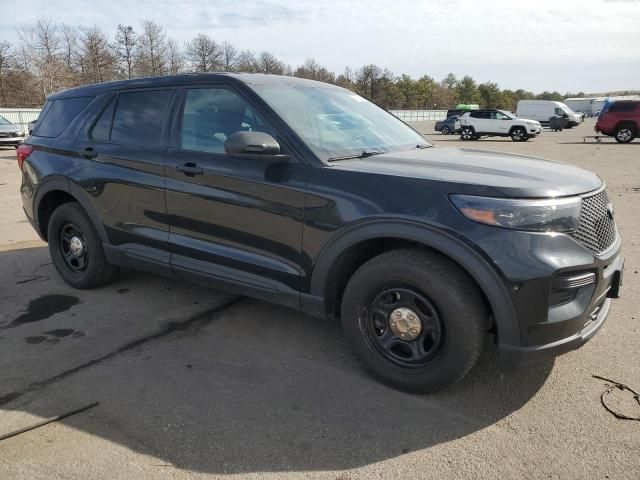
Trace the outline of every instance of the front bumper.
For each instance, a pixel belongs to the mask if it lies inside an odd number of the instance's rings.
[[[23,143],[25,137],[21,136],[17,136],[13,137],[0,137],[0,146],[15,146],[19,145]]]
[[[576,295],[575,299],[567,304],[549,308],[548,319],[544,322],[529,326],[528,339],[545,338],[545,342],[532,345],[519,345],[499,344],[500,362],[503,369],[508,371],[537,364],[566,352],[579,348],[589,340],[602,328],[609,313],[612,298],[618,298],[622,280],[624,260],[619,254],[619,241],[607,258],[597,260],[590,268],[581,267],[582,271],[596,272],[596,282],[592,285],[579,289],[582,293]]]

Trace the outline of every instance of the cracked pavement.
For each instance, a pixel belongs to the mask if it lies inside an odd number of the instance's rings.
[[[362,373],[343,342],[338,325],[309,318],[289,309],[139,272],[124,273],[115,283],[95,291],[78,291],[66,286],[56,274],[43,243],[39,241],[21,212],[14,150],[0,150],[0,431],[0,435],[99,400],[98,407],[0,442],[0,478],[122,478],[316,478],[341,480],[367,478],[640,478],[640,422],[618,420],[599,403],[607,384],[591,377],[598,374],[640,390],[639,242],[640,142],[622,146],[612,143],[582,144],[582,136],[591,134],[591,122],[558,134],[547,132],[524,145],[496,139],[474,142],[473,147],[523,153],[568,161],[596,171],[607,181],[625,243],[626,273],[623,297],[615,302],[605,328],[585,347],[532,370],[506,375],[497,370],[496,349],[488,342],[480,362],[468,378],[451,389],[433,396],[412,396],[381,386]],[[610,399],[629,416],[637,413],[628,395]],[[429,136],[439,146],[460,146],[455,137]],[[418,128],[430,133],[432,124],[419,124]]]

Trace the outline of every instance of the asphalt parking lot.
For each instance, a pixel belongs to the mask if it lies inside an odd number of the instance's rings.
[[[605,328],[583,348],[533,369],[505,375],[498,370],[496,350],[488,341],[482,359],[466,380],[446,391],[432,396],[413,396],[388,389],[365,376],[347,350],[338,325],[309,318],[293,310],[138,272],[125,272],[116,283],[94,291],[77,291],[65,285],[53,269],[46,246],[39,241],[22,213],[19,195],[19,175],[13,148],[0,150],[0,435],[97,401],[99,406],[0,442],[0,478],[112,478],[192,478],[217,477],[354,479],[369,478],[626,478],[640,479],[640,421],[619,420],[602,407],[600,396],[608,385],[592,375],[607,377],[640,391],[640,223],[640,141],[622,146],[607,138],[601,143],[583,143],[582,136],[592,135],[592,119],[577,128],[560,132],[544,131],[540,137],[523,144],[495,138],[462,144],[456,137],[432,134],[432,123],[415,125],[440,147],[468,147],[521,153],[566,161],[596,171],[607,183],[623,238],[626,269],[623,297],[615,302]],[[607,400],[614,410],[632,416],[640,415],[640,407],[629,392],[615,390]]]

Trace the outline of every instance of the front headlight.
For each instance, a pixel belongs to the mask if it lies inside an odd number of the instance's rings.
[[[450,195],[451,201],[464,216],[479,223],[513,229],[548,232],[564,232],[577,230],[581,207],[581,198],[577,197],[543,200],[521,199],[512,199],[458,195]]]

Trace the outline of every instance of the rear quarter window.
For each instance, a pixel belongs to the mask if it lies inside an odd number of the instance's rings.
[[[53,138],[59,136],[66,128],[89,103],[93,97],[76,97],[74,98],[66,98],[48,101],[45,107],[43,118],[39,120],[39,124],[34,136]]]
[[[635,111],[637,106],[640,105],[640,102],[614,102],[607,111],[614,113],[616,112],[620,113],[631,112]]]

